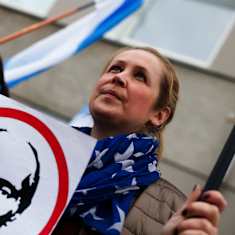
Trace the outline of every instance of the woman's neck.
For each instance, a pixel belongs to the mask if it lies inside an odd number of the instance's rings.
[[[107,122],[94,122],[94,125],[91,131],[91,136],[97,139],[102,139],[107,137],[114,136],[121,134],[126,134],[134,132],[138,132],[137,130],[133,130],[133,127],[131,130],[125,127],[127,125],[118,124],[120,125],[114,124],[116,123],[110,122],[110,123],[106,121]]]
[[[111,121],[106,119],[105,120],[101,119],[102,120],[97,119],[93,119],[94,121],[94,125],[91,131],[91,136],[97,139],[102,139],[107,137],[114,136],[122,134],[127,134],[135,132],[138,133],[144,133],[143,128],[142,129],[140,128],[141,127],[128,125],[125,123],[118,122],[120,123],[114,122],[112,119]]]
[[[120,132],[118,133],[112,129],[108,128],[104,126],[103,127],[95,125],[94,126],[91,131],[91,136],[97,139],[102,139],[110,136],[114,136],[118,134],[120,134]]]

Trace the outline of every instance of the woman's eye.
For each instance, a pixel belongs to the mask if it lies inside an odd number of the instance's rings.
[[[145,82],[147,81],[146,75],[142,72],[138,72],[135,74],[135,78],[140,81]]]
[[[109,72],[112,72],[117,73],[122,71],[122,67],[117,65],[114,65],[110,67]]]

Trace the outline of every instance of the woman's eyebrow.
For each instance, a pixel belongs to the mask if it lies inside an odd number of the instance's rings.
[[[127,62],[123,60],[113,60],[110,64],[110,65],[117,64],[126,64]]]

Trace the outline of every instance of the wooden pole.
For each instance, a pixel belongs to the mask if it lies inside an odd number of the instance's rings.
[[[37,23],[31,25],[16,32],[7,36],[0,38],[0,45],[4,44],[8,42],[16,39],[24,35],[34,31],[48,25],[53,23],[64,18],[72,15],[78,12],[86,9],[91,7],[95,5],[95,3],[96,2],[92,1],[88,3],[83,5],[84,6],[77,7],[73,9],[67,11],[57,16],[52,17],[41,21]]]

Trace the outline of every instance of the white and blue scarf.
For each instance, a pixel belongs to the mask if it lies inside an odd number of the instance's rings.
[[[126,135],[119,135],[115,137],[109,137],[98,141],[93,152],[91,159],[85,172],[70,203],[68,211],[71,217],[80,217],[88,227],[102,234],[112,235],[116,235],[120,234],[123,226],[124,220],[130,208],[137,197],[146,187],[160,178],[160,173],[157,167],[158,161],[156,155],[156,149],[160,143],[155,138],[141,134],[134,133]],[[86,127],[79,129],[84,132],[88,132]]]

